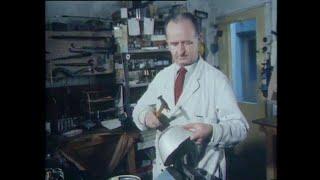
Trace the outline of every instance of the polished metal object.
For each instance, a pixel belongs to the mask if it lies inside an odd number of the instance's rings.
[[[140,180],[142,179],[137,176],[131,175],[120,175],[118,176],[112,177],[106,180]]]
[[[193,133],[185,129],[181,126],[171,126],[162,131],[159,136],[158,143],[158,147],[160,155],[160,157],[162,161],[166,166],[170,165],[173,161],[170,157],[174,152],[176,152],[183,143],[187,141],[192,134]]]

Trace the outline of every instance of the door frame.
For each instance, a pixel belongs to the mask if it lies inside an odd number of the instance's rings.
[[[219,28],[219,29],[223,31],[222,37],[218,39],[219,49],[218,60],[221,71],[226,74],[231,81],[233,81],[232,70],[231,46],[230,23],[239,22],[251,19],[256,19],[256,49],[259,50],[263,45],[263,39],[266,35],[265,26],[266,26],[265,19],[265,12],[266,10],[264,5],[260,6],[251,8],[241,12],[230,14],[215,18]],[[264,118],[266,114],[265,111],[265,105],[266,99],[263,95],[260,89],[262,79],[261,74],[262,63],[265,57],[261,51],[258,51],[256,55],[257,69],[257,86],[256,90],[257,94],[257,103],[243,102],[238,102],[240,108],[246,117],[250,121],[255,119]]]

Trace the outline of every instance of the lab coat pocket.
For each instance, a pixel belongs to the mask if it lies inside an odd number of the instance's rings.
[[[215,117],[210,117],[199,114],[195,114],[193,119],[197,122],[208,123],[206,124],[218,123],[218,119]]]
[[[195,114],[193,118],[194,121],[197,122],[201,122],[205,123],[205,116],[204,116],[200,114]]]

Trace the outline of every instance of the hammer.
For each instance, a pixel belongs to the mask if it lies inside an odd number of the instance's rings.
[[[158,98],[161,102],[160,108],[159,109],[156,113],[156,117],[159,118],[161,114],[161,111],[162,113],[163,109],[170,110],[170,109],[167,103],[163,98],[161,94]]]

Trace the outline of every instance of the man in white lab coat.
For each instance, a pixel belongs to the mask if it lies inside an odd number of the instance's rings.
[[[169,49],[174,63],[168,67],[159,72],[149,86],[147,90],[139,100],[133,111],[133,119],[135,123],[140,130],[144,130],[161,126],[160,122],[155,115],[155,109],[159,109],[161,103],[158,98],[161,95],[168,105],[171,111],[162,111],[166,116],[174,120],[170,122],[170,125],[180,125],[194,134],[189,138],[197,144],[205,144],[205,154],[198,163],[198,167],[208,172],[208,179],[212,179],[215,177],[222,179],[226,179],[226,165],[224,148],[232,146],[245,139],[249,128],[248,124],[238,106],[233,92],[227,77],[221,72],[203,60],[198,54],[199,32],[197,22],[194,16],[188,12],[170,17],[165,24],[166,36]],[[159,149],[156,148],[156,159],[153,165],[153,180],[157,177],[165,167],[159,156]],[[157,131],[156,140],[157,141],[160,131]]]

